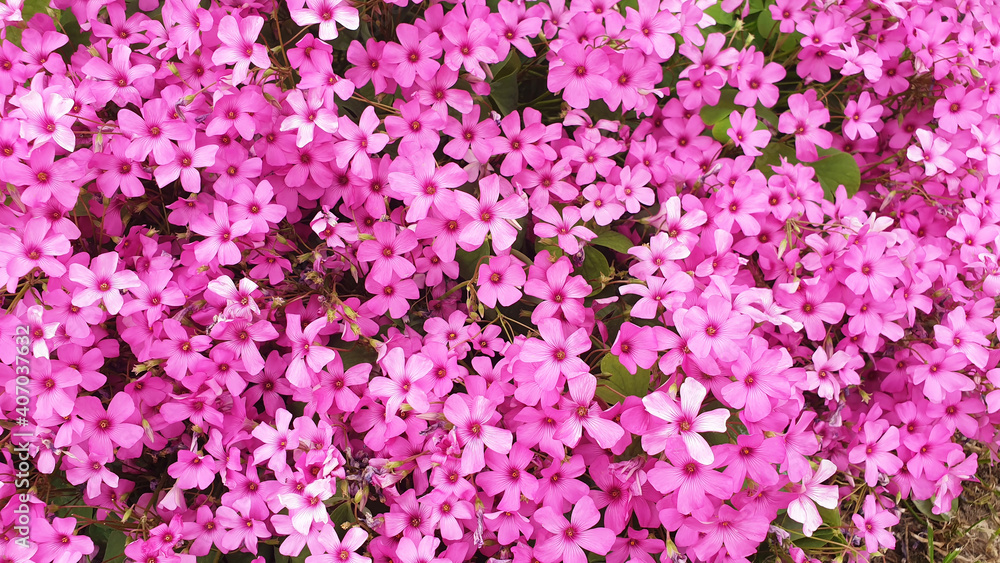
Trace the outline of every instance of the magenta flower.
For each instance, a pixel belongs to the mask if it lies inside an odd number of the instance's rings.
[[[646,411],[667,423],[663,429],[653,431],[642,436],[642,446],[647,453],[654,454],[661,452],[666,448],[668,437],[680,435],[688,453],[696,461],[704,465],[713,464],[715,457],[707,441],[699,434],[705,432],[725,432],[730,413],[728,409],[722,408],[699,414],[703,402],[707,394],[707,389],[694,378],[686,378],[680,388],[680,402],[660,390],[643,397],[642,402]]]
[[[393,76],[401,87],[408,88],[413,85],[415,78],[418,76],[424,80],[432,80],[440,67],[440,63],[436,60],[441,57],[442,51],[440,41],[436,34],[422,35],[416,26],[404,23],[400,23],[395,29],[396,35],[399,43],[390,42],[386,44],[384,53],[386,62],[395,65]]]
[[[88,77],[95,79],[92,90],[96,98],[95,103],[99,105],[106,105],[110,100],[121,106],[131,103],[142,107],[142,101],[139,91],[132,83],[138,79],[151,75],[154,71],[154,66],[147,64],[139,64],[133,65],[131,61],[132,51],[128,46],[120,45],[113,48],[110,63],[99,57],[93,57],[81,68]]]
[[[286,335],[291,343],[291,359],[287,367],[286,376],[289,382],[294,386],[307,388],[312,386],[313,374],[317,373],[333,360],[337,355],[335,351],[320,344],[318,337],[319,332],[328,325],[326,317],[320,317],[312,321],[303,330],[301,326],[301,316],[289,312],[286,316]]]
[[[339,135],[345,140],[335,143],[335,151],[337,166],[345,169],[350,162],[352,172],[363,177],[370,177],[372,173],[371,160],[369,156],[379,153],[389,141],[388,135],[374,132],[380,122],[373,109],[370,105],[362,114],[356,125],[352,119],[345,117],[340,118]]]
[[[495,425],[496,406],[484,396],[470,396],[466,394],[455,394],[448,397],[444,406],[444,416],[455,428],[462,446],[461,460],[462,473],[469,474],[480,471],[485,465],[485,448],[497,453],[506,454],[510,452],[513,441],[512,433]]]
[[[156,164],[169,164],[174,157],[175,148],[171,140],[182,141],[193,137],[194,130],[189,125],[170,118],[172,111],[163,99],[158,98],[147,102],[141,108],[142,117],[127,109],[123,109],[118,112],[118,120],[122,131],[131,136],[131,142],[125,153],[126,157],[138,161],[144,161],[151,153]]]
[[[127,422],[136,412],[135,404],[130,396],[124,393],[116,393],[105,409],[97,397],[87,396],[78,398],[75,408],[84,422],[81,437],[88,442],[90,452],[109,461],[114,457],[113,451],[115,445],[125,448],[131,448],[142,438],[144,431],[139,425]]]
[[[33,90],[18,98],[19,107],[11,111],[11,115],[21,119],[21,135],[25,140],[33,141],[33,147],[38,148],[51,140],[67,151],[73,152],[75,145],[75,135],[71,128],[76,119],[67,115],[72,110],[74,103],[72,99],[63,97],[55,93],[41,93]]]
[[[79,485],[86,483],[86,492],[90,498],[98,497],[101,493],[104,484],[113,489],[119,486],[119,476],[107,468],[105,464],[109,462],[111,454],[105,455],[96,450],[85,451],[79,446],[73,445],[67,457],[69,466],[66,472],[66,479],[70,484]]]
[[[359,11],[345,0],[306,0],[306,8],[290,9],[291,18],[297,24],[304,27],[319,23],[319,38],[323,40],[332,40],[338,38],[337,23],[350,30],[358,29],[360,22]],[[262,68],[268,67],[257,64]]]
[[[523,262],[509,255],[492,256],[487,263],[481,264],[478,274],[479,287],[476,294],[480,302],[491,308],[496,308],[498,301],[501,306],[510,306],[519,300],[522,296],[520,289],[524,286],[526,279]]]
[[[66,271],[66,267],[58,258],[69,254],[71,250],[69,240],[63,235],[50,230],[46,218],[36,217],[27,222],[18,236],[13,233],[2,233],[3,240],[7,243],[6,250],[10,254],[6,266],[6,272],[12,283],[16,284],[18,279],[24,276],[37,267],[50,277],[61,277]],[[12,294],[15,289],[8,289]]]
[[[419,291],[415,282],[411,279],[402,279],[394,272],[389,275],[387,280],[381,281],[374,275],[368,276],[365,281],[365,289],[374,296],[367,303],[368,308],[377,316],[387,312],[394,318],[402,318],[409,310],[410,306],[406,299],[419,299]]]
[[[607,54],[602,49],[588,48],[576,42],[563,45],[558,51],[556,60],[551,64],[548,74],[548,87],[551,92],[563,91],[563,98],[572,108],[585,109],[590,106],[590,101],[600,99],[608,93],[611,88],[611,83],[604,75],[610,66]]]
[[[881,118],[883,111],[883,106],[872,103],[871,95],[867,92],[862,92],[857,100],[852,100],[846,105],[843,127],[844,134],[850,139],[870,139],[876,137],[878,129],[882,127]]]
[[[486,494],[496,496],[502,494],[502,498],[496,506],[501,510],[518,510],[522,503],[522,495],[529,501],[533,499],[538,486],[537,479],[529,472],[528,467],[534,457],[533,452],[520,443],[514,443],[508,457],[490,450],[485,453],[486,464],[491,470],[477,475],[476,482]]]
[[[579,223],[582,217],[580,209],[574,206],[563,207],[561,215],[552,205],[534,210],[534,216],[543,222],[535,222],[534,232],[538,237],[556,238],[560,248],[568,254],[577,254],[581,247],[580,241],[590,241],[598,236],[589,229]]]
[[[638,12],[630,6],[626,8],[625,28],[630,31],[629,45],[641,50],[645,55],[655,55],[662,60],[667,60],[673,55],[676,43],[672,35],[680,31],[681,27],[680,22],[674,14],[660,9],[660,4],[655,0],[639,0],[637,4]]]
[[[531,338],[525,342],[519,357],[523,360],[536,364],[535,378],[542,390],[554,389],[560,376],[571,379],[589,372],[589,367],[578,356],[590,349],[591,345],[586,330],[581,328],[574,331],[567,336],[562,321],[551,319],[541,319],[538,326],[542,340]]]
[[[325,554],[314,553],[306,558],[306,563],[370,563],[371,559],[356,553],[368,539],[368,534],[359,527],[353,527],[346,531],[343,539],[339,538],[335,528],[331,526],[324,526],[319,533],[319,541],[326,550]]]
[[[483,19],[474,19],[469,22],[468,26],[455,22],[446,25],[442,30],[444,38],[447,42],[444,50],[444,60],[446,65],[453,70],[457,71],[464,67],[472,76],[482,79],[486,79],[486,74],[483,68],[483,63],[492,64],[500,61],[493,45],[489,44],[491,39],[496,35],[491,33],[489,25]]]
[[[789,517],[803,525],[803,533],[807,536],[811,536],[822,523],[822,518],[816,506],[821,506],[827,509],[836,509],[839,499],[839,494],[836,485],[822,485],[822,483],[831,477],[837,470],[835,464],[828,460],[820,460],[819,466],[814,473],[810,470],[800,484],[793,485],[792,491],[795,496],[788,505],[787,512]]]
[[[732,112],[729,117],[732,128],[727,130],[727,134],[734,143],[748,156],[758,156],[762,154],[759,149],[767,145],[771,137],[770,130],[757,128],[758,123],[755,109],[751,107],[746,110],[742,116],[736,111]]]
[[[738,355],[739,347],[736,343],[743,340],[751,330],[753,322],[749,317],[733,311],[731,303],[725,298],[714,296],[708,299],[707,310],[697,306],[687,310],[676,310],[673,317],[674,325],[681,331],[681,336],[687,338],[689,348],[698,358],[705,358],[714,352],[722,360],[734,360]]]
[[[869,487],[874,487],[878,480],[880,473],[891,475],[895,474],[904,464],[893,452],[900,444],[898,427],[890,426],[888,422],[881,420],[871,420],[864,423],[862,436],[860,436],[858,444],[849,451],[848,458],[851,463],[865,463],[865,480]]]
[[[517,228],[511,223],[527,214],[528,204],[525,198],[516,194],[500,199],[502,186],[509,188],[509,184],[504,180],[502,185],[500,176],[492,174],[479,182],[480,192],[479,200],[467,192],[456,191],[455,195],[459,208],[473,219],[463,229],[459,238],[459,243],[464,249],[473,250],[482,245],[488,234],[492,235],[492,246],[495,252],[499,254],[513,245],[517,235]]]
[[[178,460],[168,467],[168,474],[177,480],[177,486],[186,489],[207,489],[215,479],[217,472],[217,462],[212,456],[199,455],[196,451],[182,450],[178,452]]]
[[[614,533],[606,528],[596,526],[600,519],[600,514],[595,505],[593,500],[584,496],[573,508],[570,520],[549,506],[544,506],[534,513],[534,520],[552,535],[542,540],[536,545],[535,554],[543,563],[555,563],[561,561],[568,563],[586,563],[587,557],[584,550],[604,556],[610,551],[614,541]]]
[[[868,553],[876,553],[880,548],[891,549],[895,548],[895,536],[888,529],[899,523],[899,517],[877,505],[877,497],[873,494],[868,494],[865,499],[863,510],[864,516],[857,514],[852,515],[852,521],[865,541],[865,547]]]
[[[830,148],[832,144],[832,134],[821,127],[830,121],[830,115],[828,109],[818,100],[815,90],[807,90],[805,94],[793,94],[788,98],[789,111],[781,114],[779,118],[778,128],[779,132],[794,135],[796,142],[796,158],[808,162],[815,161],[818,157],[816,147],[825,148]]]
[[[895,282],[904,272],[903,265],[896,256],[886,254],[887,241],[885,237],[879,236],[873,236],[868,239],[864,245],[853,245],[848,251],[843,261],[853,271],[846,278],[845,283],[851,290],[858,294],[864,294],[865,290],[870,290],[874,298],[879,301],[885,301],[889,299],[895,286]]]
[[[251,375],[257,375],[264,367],[265,363],[260,353],[258,343],[271,341],[278,338],[278,334],[270,322],[262,320],[253,323],[245,319],[237,319],[216,324],[209,333],[212,338],[225,341],[217,345],[217,349],[226,350],[233,353],[242,360],[246,371]]]
[[[266,424],[260,424],[253,429],[252,435],[263,443],[254,450],[252,464],[257,465],[267,459],[267,468],[277,471],[287,465],[286,453],[293,450],[298,446],[300,438],[299,430],[290,429],[293,417],[291,413],[281,407],[276,414],[276,428]]]
[[[122,307],[124,301],[120,290],[137,288],[142,285],[136,273],[128,270],[118,271],[119,257],[118,253],[106,253],[92,259],[89,269],[80,264],[74,263],[69,266],[69,278],[82,286],[82,290],[75,292],[73,296],[73,305],[80,307],[85,307],[93,304],[98,301],[102,301],[110,314],[117,314]]]
[[[709,495],[718,499],[729,499],[739,486],[733,484],[731,478],[714,470],[718,466],[719,459],[710,464],[703,464],[696,461],[681,448],[667,447],[665,450],[671,462],[657,461],[655,467],[647,472],[649,482],[657,490],[666,494],[676,492],[677,497],[677,509],[680,513],[692,515],[702,520],[707,520],[713,512],[713,503],[708,500]]]
[[[234,64],[232,80],[237,85],[244,83],[248,75],[251,63],[262,69],[270,68],[270,60],[265,46],[256,41],[264,23],[264,18],[257,16],[250,16],[238,19],[232,15],[226,15],[220,21],[218,27],[218,34],[222,44],[212,53],[212,63],[218,65]]]
[[[373,378],[367,383],[372,396],[383,400],[388,415],[395,415],[402,404],[406,403],[418,413],[427,412],[430,406],[427,394],[431,380],[426,378],[430,373],[432,362],[424,354],[414,354],[404,359],[404,351],[400,348],[394,348],[381,359],[381,366],[387,376]]]
[[[219,146],[214,144],[197,147],[193,136],[185,140],[179,141],[177,146],[173,146],[174,156],[169,162],[161,163],[154,169],[153,174],[159,187],[163,187],[179,179],[184,190],[191,193],[197,193],[201,191],[201,175],[198,169],[203,169],[214,165],[216,156]]]
[[[247,219],[231,222],[229,216],[229,209],[225,202],[215,201],[212,219],[205,215],[197,215],[191,226],[191,230],[207,238],[194,244],[195,257],[204,264],[217,261],[219,265],[225,266],[239,263],[242,258],[242,254],[236,242],[239,238],[249,233],[252,226],[252,221]]]
[[[90,556],[96,552],[96,548],[92,540],[87,535],[80,535],[76,534],[77,521],[75,517],[62,518],[54,517],[50,525],[44,518],[40,520],[38,529],[33,528],[31,534],[33,541],[38,547],[34,561],[51,561],[55,563],[73,563],[80,560],[85,556]]]
[[[340,124],[335,110],[327,107],[328,101],[318,90],[314,89],[309,91],[307,99],[300,90],[293,90],[287,95],[286,100],[293,113],[285,117],[280,126],[281,131],[296,130],[296,145],[301,148],[313,140],[316,128],[331,134],[337,132]]]
[[[257,553],[258,540],[272,537],[264,520],[255,516],[252,511],[237,511],[229,506],[221,506],[216,512],[216,521],[227,530],[217,545],[223,553],[236,550],[243,546],[251,553]]]

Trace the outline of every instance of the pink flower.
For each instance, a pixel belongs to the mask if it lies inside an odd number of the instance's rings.
[[[282,408],[278,408],[276,415],[276,428],[266,424],[260,424],[253,429],[252,435],[263,443],[254,450],[252,464],[257,465],[266,459],[268,468],[277,471],[287,465],[286,453],[295,449],[299,443],[299,430],[289,429],[293,419],[293,414]]]
[[[50,526],[46,519],[41,519],[39,529],[32,529],[31,535],[33,540],[38,546],[37,561],[51,561],[55,563],[74,563],[81,560],[85,556],[90,556],[96,552],[96,548],[92,540],[85,535],[75,533],[78,521],[75,517],[60,518],[54,517]]]
[[[191,126],[168,117],[173,111],[162,98],[147,101],[141,108],[142,118],[126,108],[118,111],[118,119],[121,129],[131,137],[131,142],[124,156],[137,161],[145,160],[151,153],[156,164],[169,164],[175,155],[175,148],[171,140],[182,141],[193,137],[194,132]]]
[[[587,557],[584,550],[604,556],[610,551],[614,541],[614,533],[606,528],[596,527],[601,517],[592,499],[584,497],[574,506],[570,520],[549,506],[544,506],[534,513],[534,520],[551,534],[536,545],[535,554],[543,563],[586,563]]]
[[[923,163],[927,175],[934,176],[940,169],[949,174],[953,173],[957,168],[956,163],[948,156],[951,143],[941,136],[935,136],[930,130],[920,128],[915,133],[920,145],[912,145],[907,148],[907,157],[911,162]]]
[[[215,479],[217,472],[216,460],[211,456],[200,455],[194,451],[181,449],[178,453],[178,460],[168,467],[168,474],[177,480],[177,486],[186,489],[207,489]]]
[[[578,356],[590,349],[590,342],[585,329],[579,328],[566,337],[563,324],[559,319],[541,319],[538,326],[542,340],[535,338],[527,339],[519,355],[522,360],[536,364],[535,378],[542,390],[550,390],[555,388],[560,375],[570,379],[589,372],[589,367]]]
[[[580,209],[574,206],[563,207],[561,215],[551,204],[546,207],[534,210],[534,216],[544,222],[536,222],[534,229],[535,236],[549,238],[556,238],[561,249],[570,255],[577,254],[581,247],[580,241],[590,241],[598,236],[583,225],[578,225],[581,219]]]
[[[563,91],[563,99],[572,107],[578,109],[586,109],[592,100],[601,99],[611,88],[611,83],[604,75],[610,67],[608,57],[602,49],[588,48],[576,42],[563,45],[557,52],[557,59],[551,63],[548,74],[548,87],[551,92]]]
[[[66,479],[70,484],[79,485],[86,482],[87,495],[92,498],[100,495],[102,491],[102,485],[106,485],[111,488],[117,488],[119,484],[119,477],[104,465],[110,461],[110,454],[106,455],[96,450],[85,451],[79,446],[75,445],[70,448],[68,459],[69,467],[66,471]]]
[[[416,283],[411,279],[401,279],[396,273],[391,272],[387,280],[381,281],[373,275],[366,278],[365,283],[365,289],[374,296],[366,303],[373,314],[380,315],[387,312],[394,318],[402,318],[409,310],[410,306],[406,299],[419,299],[419,293]]]
[[[747,156],[758,156],[762,154],[759,149],[767,145],[771,137],[770,131],[763,129],[757,129],[758,122],[755,109],[751,107],[745,111],[742,116],[736,111],[732,112],[729,119],[732,127],[726,131],[728,135],[738,147],[740,147]]]
[[[473,219],[463,228],[458,242],[464,249],[473,250],[479,247],[485,240],[487,234],[492,235],[492,246],[496,254],[508,249],[514,244],[518,229],[511,223],[527,214],[529,205],[523,196],[514,194],[501,200],[501,185],[509,189],[509,185],[505,179],[502,185],[500,176],[493,174],[480,181],[480,195],[479,199],[465,192],[456,191],[455,196],[459,207]]]
[[[722,408],[699,414],[703,402],[707,394],[707,389],[694,378],[686,378],[680,388],[680,403],[660,390],[643,397],[642,402],[647,412],[666,422],[665,428],[642,435],[642,446],[647,453],[655,454],[664,450],[670,436],[680,436],[688,452],[696,462],[706,465],[713,463],[715,457],[707,441],[699,434],[705,432],[725,432],[729,413],[728,409]]]
[[[386,61],[391,64],[395,65],[393,76],[398,84],[406,89],[412,86],[417,75],[424,80],[432,80],[441,66],[436,59],[440,58],[442,51],[440,41],[436,34],[422,35],[416,26],[401,22],[395,29],[396,34],[399,44],[391,42],[386,44],[384,53]]]
[[[42,93],[32,90],[18,98],[19,107],[11,111],[11,115],[21,118],[21,135],[25,140],[33,141],[33,147],[37,148],[52,140],[58,145],[67,151],[73,152],[75,145],[75,135],[71,128],[76,119],[67,115],[71,110],[74,104],[73,100],[54,93]]]
[[[889,299],[895,286],[895,282],[904,272],[903,265],[895,255],[885,255],[887,244],[886,238],[881,236],[874,236],[868,238],[865,244],[851,246],[844,258],[844,263],[853,271],[846,278],[845,283],[851,290],[858,294],[863,294],[866,290],[870,290],[874,298],[879,301],[885,301]]]
[[[116,393],[109,403],[106,411],[98,397],[88,396],[77,398],[75,408],[84,422],[81,438],[88,441],[89,451],[107,461],[114,459],[114,445],[130,449],[141,439],[144,433],[143,429],[138,425],[127,422],[136,412],[135,403],[127,393]]]
[[[880,548],[891,549],[895,548],[895,536],[888,529],[899,523],[899,517],[876,505],[877,499],[876,495],[868,494],[865,499],[863,510],[864,516],[857,514],[852,515],[852,521],[860,534],[864,537],[866,550],[870,553],[876,553]]]
[[[370,177],[372,173],[370,154],[374,155],[381,151],[389,141],[388,135],[374,132],[380,122],[375,113],[373,107],[369,106],[362,114],[357,125],[351,118],[344,117],[340,119],[339,135],[345,139],[335,144],[335,150],[337,167],[345,168],[350,162],[352,172],[363,177]]]
[[[412,261],[406,258],[407,254],[417,246],[417,239],[415,233],[409,229],[399,230],[392,222],[379,222],[373,226],[374,240],[366,240],[358,247],[358,259],[364,262],[372,262],[371,271],[371,277],[381,284],[389,281],[391,277],[397,276],[401,279],[409,278],[415,271],[415,267]]]
[[[69,270],[70,279],[83,286],[82,290],[75,292],[73,296],[73,304],[80,307],[85,307],[101,300],[110,314],[117,314],[122,307],[124,300],[119,290],[137,288],[142,285],[136,273],[128,270],[118,271],[119,257],[118,253],[106,253],[92,259],[89,269],[77,263],[71,264]]]
[[[239,263],[243,257],[236,242],[239,238],[249,233],[252,226],[252,221],[247,219],[231,222],[229,216],[229,208],[223,201],[215,201],[213,218],[203,215],[198,215],[192,223],[191,230],[207,238],[194,244],[194,250],[196,258],[203,263],[217,261],[219,265],[225,266]]]
[[[492,470],[477,475],[476,482],[487,495],[503,495],[496,507],[501,510],[518,510],[522,503],[522,495],[529,500],[534,499],[538,484],[536,478],[530,473],[528,469],[534,457],[533,452],[520,443],[514,443],[508,457],[490,450],[485,453],[486,465]]]
[[[313,89],[308,92],[308,99],[303,95],[302,91],[296,89],[291,91],[286,98],[286,101],[294,113],[285,117],[280,126],[281,131],[296,130],[296,146],[302,147],[311,142],[316,128],[332,134],[338,131],[340,123],[335,110],[327,107],[327,98],[323,96],[319,90]]]
[[[668,11],[660,10],[660,4],[655,0],[640,0],[637,4],[638,12],[630,6],[626,8],[625,28],[632,32],[628,44],[640,50],[647,55],[654,55],[665,61],[673,55],[676,43],[672,35],[680,31],[681,26],[676,16]]]
[[[862,92],[856,101],[852,99],[846,106],[843,127],[844,134],[850,139],[870,139],[877,136],[876,130],[882,127],[881,118],[883,111],[883,106],[872,103],[871,95],[867,92]]]
[[[693,459],[683,448],[668,446],[665,450],[671,463],[657,461],[655,467],[647,472],[648,479],[655,489],[665,494],[676,493],[678,511],[683,514],[689,514],[706,521],[713,512],[713,503],[708,500],[707,495],[720,499],[729,499],[735,491],[731,478],[714,470],[718,466],[719,460],[709,464],[702,464]],[[679,440],[677,437],[670,440]]]
[[[198,169],[203,169],[213,165],[219,146],[213,144],[197,147],[193,136],[185,140],[179,141],[178,146],[173,146],[174,156],[171,160],[160,164],[154,169],[153,174],[158,186],[162,188],[179,178],[184,190],[191,193],[197,193],[201,191],[201,175]]]
[[[464,67],[472,76],[482,79],[486,79],[486,74],[483,68],[483,63],[490,64],[500,62],[495,49],[495,34],[491,32],[489,25],[483,19],[474,19],[469,22],[468,26],[455,22],[446,25],[442,30],[444,38],[447,42],[444,51],[444,60],[446,65],[453,70],[457,71]]]
[[[869,487],[874,487],[878,481],[880,473],[891,475],[895,474],[903,465],[902,461],[891,452],[900,446],[898,428],[891,426],[885,420],[871,420],[864,423],[862,436],[860,436],[858,444],[849,451],[848,458],[851,463],[865,463],[865,480]]]
[[[497,407],[484,396],[470,396],[466,394],[452,394],[446,401],[444,407],[444,416],[455,428],[462,447],[461,460],[462,473],[469,474],[480,471],[485,465],[485,449],[487,448],[497,453],[506,454],[510,452],[514,438],[510,431],[496,426],[494,420]]]
[[[723,297],[713,296],[708,299],[707,310],[697,307],[686,310],[676,310],[673,317],[674,324],[688,340],[688,346],[697,357],[704,358],[713,352],[722,360],[732,360],[738,356],[739,348],[736,341],[742,341],[752,328],[752,320],[747,316],[733,312],[731,303]]]
[[[223,44],[212,53],[212,63],[218,65],[234,64],[232,80],[237,85],[244,83],[248,75],[251,63],[262,69],[270,68],[270,60],[265,46],[257,42],[257,38],[264,24],[264,18],[257,16],[250,16],[238,19],[232,15],[226,15],[220,20],[218,28],[218,36]]]
[[[479,301],[490,308],[494,308],[499,304],[506,307],[511,305],[520,300],[522,294],[519,288],[523,288],[526,280],[524,265],[520,260],[509,255],[491,257],[488,262],[481,265],[478,274],[479,288],[476,293]]]
[[[286,316],[286,336],[290,340],[292,353],[286,373],[287,380],[294,386],[306,388],[312,387],[312,375],[317,373],[333,360],[337,355],[335,351],[320,344],[317,337],[320,331],[328,325],[325,315],[314,320],[303,330],[301,326],[300,315],[289,313]]]
[[[343,540],[339,538],[335,528],[331,526],[324,526],[319,533],[319,541],[326,550],[326,554],[312,554],[306,558],[306,563],[370,563],[371,559],[356,553],[368,539],[368,534],[360,528],[353,527],[346,531]]]
[[[132,51],[128,46],[120,45],[113,48],[110,63],[99,57],[93,57],[83,66],[82,70],[88,77],[96,79],[92,89],[96,98],[97,105],[103,105],[114,100],[120,107],[131,103],[141,107],[142,101],[139,91],[132,83],[138,79],[151,75],[154,71],[154,66],[147,64],[139,64],[133,65],[131,61]]]
[[[427,412],[430,406],[427,393],[432,382],[425,377],[430,374],[432,363],[424,354],[414,354],[404,359],[404,351],[400,348],[394,348],[382,358],[380,364],[387,377],[375,377],[367,383],[372,396],[382,399],[386,407],[387,415],[395,415],[401,405],[405,403],[418,413]]]
[[[8,245],[6,249],[10,253],[6,266],[7,274],[12,283],[16,284],[18,279],[24,276],[36,267],[42,270],[45,274],[54,278],[61,276],[66,272],[66,266],[57,258],[71,254],[71,246],[67,238],[50,230],[46,218],[37,217],[28,221],[22,229],[19,237],[12,233],[2,233],[2,238]],[[14,289],[8,289],[12,294]]]
[[[831,510],[836,508],[839,500],[839,494],[836,485],[822,485],[822,483],[831,477],[837,470],[836,465],[829,460],[823,459],[814,473],[810,470],[803,479],[801,483],[793,486],[792,491],[796,496],[788,505],[787,513],[790,518],[802,524],[804,535],[811,536],[822,523],[822,518],[816,506],[818,505]]]
[[[319,38],[323,40],[332,40],[338,38],[337,23],[350,30],[357,30],[360,23],[359,11],[346,0],[306,0],[306,8],[290,9],[291,18],[297,24],[304,27],[319,23]],[[263,68],[267,68],[259,64]]]

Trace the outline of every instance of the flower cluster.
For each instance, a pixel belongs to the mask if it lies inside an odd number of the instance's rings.
[[[476,0],[412,3],[407,0],[53,1],[40,7],[12,0],[0,6],[0,287],[0,447],[0,561],[185,563],[237,552],[261,562],[494,562],[681,561],[737,563],[769,550],[786,561],[866,560],[893,547],[902,501],[929,501],[935,514],[947,513],[1000,445],[1000,320],[1000,9],[990,0],[722,0]],[[31,451],[30,487],[15,486],[19,446]],[[18,403],[25,375],[31,404]]]

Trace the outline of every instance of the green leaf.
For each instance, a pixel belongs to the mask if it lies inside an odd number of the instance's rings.
[[[847,192],[848,197],[855,195],[859,189],[861,180],[859,167],[856,161],[852,156],[837,149],[821,149],[817,152],[822,156],[826,154],[825,158],[808,164],[814,168],[816,176],[823,188],[826,198],[832,202],[835,198],[835,194],[839,185],[844,185]]]
[[[790,162],[799,162],[795,157],[795,149],[786,144],[771,142],[761,150],[762,155],[757,157],[754,162],[754,167],[762,172],[765,176],[770,177],[774,173],[771,167],[781,164],[780,158],[784,157]]]
[[[650,384],[650,371],[642,368],[637,368],[637,374],[632,374],[622,365],[617,356],[608,353],[602,358],[601,365],[602,374],[609,376],[606,384],[623,395],[643,397],[647,394]],[[613,392],[603,388],[598,388],[597,394],[606,401],[613,404],[621,401],[621,397]]]
[[[496,81],[506,77],[517,73],[521,67],[521,61],[517,51],[513,48],[505,60],[490,67],[493,75],[493,80]]]
[[[629,249],[636,246],[627,236],[615,231],[607,231],[589,242],[591,244],[606,247],[621,253],[627,253]]]
[[[472,252],[468,252],[460,248],[456,252],[456,259],[460,266],[460,272],[462,279],[470,280],[478,269],[477,266],[481,258],[489,255],[490,245],[484,242],[481,246]]]
[[[607,259],[600,251],[595,248],[586,248],[583,264],[576,271],[585,278],[595,291],[600,291],[606,285],[602,278],[611,276],[611,268]]]
[[[764,9],[758,14],[757,23],[757,29],[763,39],[768,39],[774,31],[776,26],[776,23],[771,14],[769,9]]]
[[[499,79],[495,79],[491,84],[491,92],[489,96],[493,103],[493,106],[503,115],[507,115],[516,110],[518,103],[518,85],[517,74],[515,73]]]
[[[122,532],[117,530],[112,530],[109,534],[104,557],[105,561],[113,559],[124,554],[124,549],[130,542],[129,538]]]
[[[330,517],[331,521],[335,526],[339,527],[340,524],[347,523],[351,523],[356,522],[352,511],[350,502],[343,502],[332,511]]]
[[[725,27],[731,27],[734,21],[734,17],[732,13],[726,12],[721,8],[721,3],[717,3],[704,10],[704,14],[705,14],[711,17],[716,21],[718,25]]]
[[[737,92],[735,89],[726,87],[721,90],[719,102],[716,105],[703,107],[700,111],[700,115],[704,123],[708,125],[714,124],[725,118],[728,126],[728,118],[732,111],[736,109],[734,101]]]

